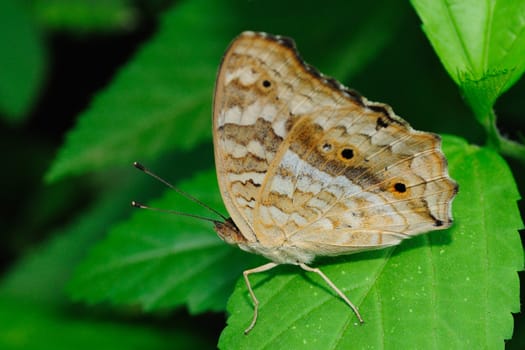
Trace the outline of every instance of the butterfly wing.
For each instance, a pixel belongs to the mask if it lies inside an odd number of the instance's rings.
[[[251,242],[260,242],[264,245],[281,241],[284,236],[280,227],[276,226],[264,231],[256,230],[254,210],[260,199],[261,189],[267,179],[267,174],[283,142],[300,116],[311,113],[325,106],[337,106],[347,103],[341,92],[329,86],[330,82],[323,86],[312,80],[313,69],[303,63],[299,57],[292,40],[262,33],[245,32],[233,41],[224,57],[219,70],[215,91],[213,113],[213,132],[216,166],[219,185],[224,203],[233,220],[246,239]]]
[[[259,33],[246,32],[233,41],[222,62],[217,81],[214,103],[213,132],[218,180],[224,202],[235,224],[250,244],[245,245],[275,261],[284,262],[308,262],[316,255],[334,255],[398,244],[402,239],[427,231],[446,228],[451,224],[451,203],[458,186],[448,175],[446,161],[440,149],[440,138],[434,134],[415,131],[386,105],[369,101],[330,78],[324,76],[301,60],[292,40]]]

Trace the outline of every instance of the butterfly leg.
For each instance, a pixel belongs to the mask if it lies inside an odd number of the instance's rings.
[[[252,321],[250,325],[244,332],[244,334],[248,334],[255,326],[258,315],[258,310],[259,302],[254,293],[251,286],[248,276],[251,274],[263,272],[271,269],[277,266],[277,263],[271,262],[253,269],[247,270],[243,272],[244,278],[246,284],[254,305],[254,312]]]
[[[359,319],[360,323],[364,322],[357,308],[346,296],[321,270],[317,268],[313,268],[304,264],[305,263],[299,263],[299,265],[302,269],[306,271],[313,272],[321,276],[326,283],[349,305]]]

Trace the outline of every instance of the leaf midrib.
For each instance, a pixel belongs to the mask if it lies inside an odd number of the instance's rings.
[[[84,275],[88,278],[92,278],[97,275],[147,261],[156,259],[160,260],[168,256],[178,254],[221,246],[224,244],[214,236],[209,236],[204,239],[194,240],[183,242],[177,242],[171,246],[148,250],[141,251],[137,253],[128,255],[127,257],[105,264],[94,270],[91,273]]]

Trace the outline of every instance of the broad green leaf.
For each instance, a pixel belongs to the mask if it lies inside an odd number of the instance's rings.
[[[159,33],[115,79],[112,85],[95,99],[91,108],[81,115],[77,125],[67,136],[66,143],[60,150],[52,167],[47,175],[47,179],[55,179],[68,173],[79,173],[119,164],[129,164],[136,159],[148,159],[159,154],[161,150],[177,146],[183,148],[192,145],[210,133],[209,126],[209,114],[210,104],[205,102],[210,98],[216,66],[211,64],[210,54],[220,58],[220,49],[212,37],[207,37],[203,34],[211,30],[209,21],[200,22],[200,16],[194,16],[194,2],[185,2],[165,16]],[[180,39],[189,28],[195,29],[194,35],[207,38],[190,42]],[[183,9],[190,6],[188,12]]]
[[[158,35],[144,46],[135,57],[118,75],[110,86],[95,98],[91,108],[81,115],[75,128],[67,135],[65,144],[59,151],[57,157],[47,175],[48,180],[55,180],[66,175],[82,173],[120,164],[128,163],[136,159],[151,159],[168,150],[189,148],[211,137],[211,103],[217,67],[228,43],[243,30],[262,30],[277,34],[289,35],[297,39],[299,47],[309,62],[317,65],[327,73],[335,72],[345,77],[354,72],[387,43],[398,23],[394,20],[380,20],[388,16],[380,4],[388,3],[386,9],[393,9],[392,2],[384,0],[370,8],[357,1],[351,2],[342,1],[321,7],[314,1],[306,1],[300,6],[275,0],[260,2],[247,2],[243,0],[232,0],[221,2],[210,2],[202,0],[180,2],[162,18]],[[349,21],[360,36],[355,37],[351,34],[354,30],[341,30],[341,24]],[[320,17],[333,19],[322,26],[310,26],[311,21],[317,21]],[[375,15],[369,17],[360,15],[364,9]],[[349,54],[350,49],[355,50],[354,57]],[[373,11],[377,6],[377,15]]]
[[[0,113],[11,122],[21,121],[33,106],[41,87],[45,73],[46,63],[46,53],[40,35],[27,10],[20,1],[10,0],[0,1]]]
[[[214,231],[212,223],[200,220],[164,213],[143,211],[138,213],[129,221],[111,230],[109,236],[94,249],[87,260],[76,273],[70,288],[73,298],[90,302],[110,301],[115,304],[138,304],[147,310],[164,309],[187,304],[191,312],[196,313],[208,310],[224,310],[227,299],[231,293],[235,282],[242,272],[244,268],[260,258],[241,251],[222,242]],[[210,171],[194,178],[191,182],[181,185],[182,188],[212,207],[222,208],[214,172]],[[153,203],[154,207],[177,210],[193,214],[216,217],[209,212],[174,192],[169,192],[160,200]]]
[[[446,136],[444,143],[451,174],[460,184],[460,191],[454,203],[455,224],[450,230],[433,232],[404,242],[399,247],[334,259],[323,259],[320,267],[359,307],[366,322],[361,326],[353,313],[318,276],[302,272],[294,266],[284,267],[254,276],[250,279],[260,303],[259,319],[253,331],[245,336],[242,331],[250,324],[253,310],[244,282],[240,279],[228,305],[230,315],[227,328],[222,333],[219,346],[224,349],[257,349],[286,348],[317,349],[321,348],[338,349],[384,348],[389,349],[448,349],[468,348],[504,349],[504,339],[511,338],[513,326],[512,312],[519,312],[519,283],[517,271],[523,269],[523,254],[517,229],[523,228],[516,202],[519,197],[514,181],[504,161],[493,151],[468,145],[460,139]]]
[[[411,0],[423,23],[423,28],[431,43],[449,74],[460,87],[479,121],[486,127],[493,123],[490,112],[497,98],[514,84],[522,75],[525,68],[525,1],[496,1],[456,0],[452,1],[438,0]]]
[[[48,305],[67,303],[66,284],[71,278],[75,269],[80,262],[85,259],[92,246],[103,238],[111,227],[121,220],[128,217],[136,210],[130,206],[130,201],[134,198],[148,198],[152,196],[157,196],[162,187],[147,177],[132,168],[131,163],[124,172],[118,172],[108,173],[99,179],[99,190],[102,194],[93,200],[92,204],[70,220],[64,226],[55,229],[48,235],[48,239],[34,247],[15,262],[2,276],[0,283],[0,298],[5,297],[21,299],[32,302],[37,302]],[[40,211],[46,211],[40,205],[53,206],[54,199],[60,202],[68,201],[68,197],[62,197],[54,190],[54,198],[49,195],[38,198],[33,214],[27,209],[28,214],[38,217]],[[177,159],[189,165],[188,159],[194,158],[195,154],[189,153],[185,155],[177,155]],[[174,179],[186,176],[186,168],[177,173]],[[37,223],[30,226],[36,231],[42,224]],[[69,185],[67,189],[74,192],[74,188]],[[196,152],[203,151],[197,148]]]
[[[41,25],[49,29],[70,31],[78,33],[93,32],[128,29],[132,27],[137,20],[137,15],[131,5],[131,1],[127,0],[100,0],[96,1],[90,0],[32,0],[31,5],[34,16]]]
[[[213,348],[213,344],[208,344],[199,336],[179,329],[161,330],[142,324],[126,324],[122,321],[116,322],[97,320],[92,317],[74,317],[66,310],[48,308],[41,305],[10,299],[0,298],[0,348],[13,350],[18,349],[53,349],[57,350],[84,349],[89,350],[96,349],[100,350],[107,349],[209,349]]]

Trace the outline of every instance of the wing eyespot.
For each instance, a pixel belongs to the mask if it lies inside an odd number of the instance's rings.
[[[321,150],[326,153],[327,153],[331,151],[333,147],[331,143],[326,142],[321,146]]]
[[[399,179],[396,179],[391,181],[389,187],[388,185],[387,190],[396,198],[405,198],[409,196],[410,194],[410,189],[408,185],[403,181]]]
[[[398,182],[394,184],[394,190],[399,193],[403,193],[407,191],[406,185],[404,183]]]
[[[354,150],[350,148],[346,147],[342,149],[340,153],[341,157],[345,160],[351,160],[354,156]]]
[[[341,161],[347,163],[351,161],[355,161],[356,151],[354,147],[350,145],[340,145],[337,141],[329,139],[325,139],[319,143],[318,147],[318,151],[323,154],[328,159]]]

